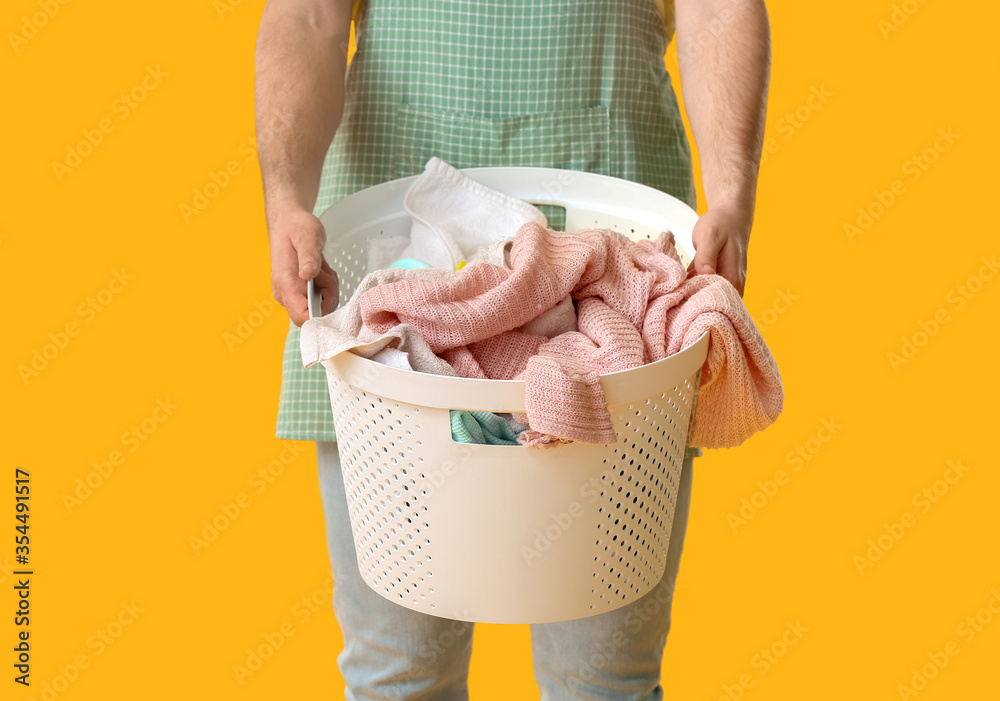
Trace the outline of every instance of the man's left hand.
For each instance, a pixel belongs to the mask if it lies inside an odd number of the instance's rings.
[[[692,233],[693,244],[697,253],[688,268],[689,273],[698,274],[719,274],[733,284],[741,297],[744,293],[747,274],[747,258],[752,216],[735,208],[726,208],[721,207],[709,210],[697,220]]]

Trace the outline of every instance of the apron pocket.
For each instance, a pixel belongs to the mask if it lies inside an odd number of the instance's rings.
[[[610,174],[610,116],[608,107],[599,106],[495,118],[484,117],[465,112],[410,105],[396,106],[392,150],[393,178],[421,174],[427,161],[434,155],[456,168],[500,166],[549,167]]]

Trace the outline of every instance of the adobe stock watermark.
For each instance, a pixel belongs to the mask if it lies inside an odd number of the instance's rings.
[[[551,548],[586,512],[584,506],[578,501],[572,501],[563,511],[550,513],[535,531],[533,540],[531,544],[522,544],[520,552],[525,561],[529,566]],[[617,475],[619,468],[612,466],[602,471],[599,477],[592,478],[580,486],[578,493],[588,504],[594,504],[601,497],[602,483],[607,483]]]
[[[252,163],[256,166],[258,157],[257,138],[252,135],[242,140],[237,146],[236,151],[239,158],[231,158],[217,170],[210,170],[201,184],[191,187],[192,196],[189,200],[178,204],[179,213],[184,223],[189,225],[194,219],[208,208],[233,182],[234,178],[243,173],[245,164]],[[277,115],[270,129],[272,130],[288,125],[281,116]]]
[[[62,7],[68,4],[71,0],[38,0],[37,5],[40,9],[29,15],[21,16],[21,23],[18,32],[8,32],[7,37],[15,54],[20,52],[21,47],[26,45],[37,36],[41,28],[45,27],[61,11]]]
[[[434,496],[463,465],[467,464],[482,446],[478,444],[453,442],[451,459],[446,459],[436,464],[435,468],[425,467],[418,468],[411,465],[414,472],[413,490],[418,493],[418,499],[431,500]],[[387,366],[374,362],[364,362],[359,368],[348,373],[341,381],[352,387],[366,389],[370,387],[372,382],[381,376]],[[356,455],[365,451],[363,433],[353,433],[352,438],[342,440],[340,445],[345,446]],[[378,451],[375,465],[383,467],[391,473],[399,469],[405,472],[401,465],[397,469],[395,457]],[[390,505],[396,498],[406,502],[408,498],[403,492],[410,492],[409,486],[401,485],[402,491],[395,489],[395,496],[386,493],[385,498]],[[359,463],[353,464],[349,461],[344,464],[345,475],[351,470],[364,471]],[[409,458],[423,463],[422,449]],[[409,436],[410,430],[404,425],[401,429]],[[402,452],[398,454],[401,460],[406,457]],[[353,506],[354,496],[348,496]],[[363,500],[363,495],[357,495],[358,500]],[[401,420],[397,418],[397,423],[401,425]],[[349,427],[346,433],[352,431]],[[416,441],[418,447],[422,444]]]
[[[254,301],[254,310],[248,312],[246,316],[238,316],[232,333],[227,331],[222,334],[222,339],[230,353],[235,353],[236,349],[247,341],[252,335],[256,329],[260,328],[273,313],[275,308],[275,303],[273,299],[267,299]]]
[[[895,521],[883,523],[882,532],[866,541],[867,548],[862,555],[854,555],[853,562],[860,576],[864,576],[867,570],[883,559],[886,553],[894,547],[917,523],[917,515],[910,511],[905,511]],[[925,515],[964,477],[971,467],[963,464],[959,459],[947,462],[948,468],[943,472],[942,477],[913,495],[911,502],[920,515]]]
[[[391,682],[385,688],[386,697],[402,699],[412,695],[413,688],[407,688],[413,683],[421,684],[426,678],[426,669],[431,668],[438,664],[441,659],[450,655],[457,654],[453,649],[457,643],[465,644],[470,641],[472,636],[473,624],[462,620],[450,620],[447,626],[431,638],[421,643],[418,648],[418,654],[427,666],[412,665],[400,674],[394,675]]]
[[[784,630],[769,646],[761,648],[750,660],[750,666],[753,671],[742,673],[734,683],[722,685],[723,694],[717,697],[717,701],[739,701],[745,695],[746,691],[753,688],[759,680],[771,671],[785,658],[792,648],[800,643],[809,628],[803,626],[799,618],[794,623],[790,620],[786,620]]]
[[[52,161],[52,167],[58,182],[62,182],[70,174],[83,163],[84,159],[92,155],[97,147],[103,143],[106,136],[114,132],[118,124],[128,119],[148,97],[150,93],[157,89],[169,74],[161,69],[159,63],[154,66],[146,64],[143,76],[130,88],[122,93],[110,103],[109,111],[118,119],[116,123],[110,115],[100,118],[94,127],[86,127],[81,130],[82,139],[65,147],[66,155],[63,161]]]
[[[66,161],[52,161],[52,169],[56,176],[56,180],[61,182],[71,173],[82,164],[84,159],[93,154],[95,149],[103,143],[106,136],[114,131],[117,125],[110,117],[102,117],[94,127],[85,127],[80,132],[84,137],[75,144],[66,146]],[[125,121],[148,98],[150,93],[157,89],[170,74],[160,69],[160,64],[153,66],[146,64],[146,71],[136,84],[113,99],[109,108],[112,114],[118,118],[118,123]]]
[[[823,107],[834,94],[826,89],[824,83],[819,86],[810,86],[810,93],[806,99],[792,111],[786,113],[776,124],[775,128],[778,134],[787,142]],[[764,166],[770,156],[778,152],[783,144],[771,135],[763,140],[760,165]]]
[[[676,34],[678,62],[699,59],[704,51],[710,47],[717,46],[720,38],[729,27],[733,26],[739,15],[731,6],[727,5],[707,22],[699,32],[688,40],[687,36]]]
[[[853,244],[859,236],[868,232],[873,226],[909,189],[903,179],[898,178],[893,180],[885,190],[874,189],[872,198],[868,204],[857,208],[857,216],[854,222],[844,222],[843,229],[849,243]],[[954,132],[951,126],[937,129],[937,135],[930,145],[904,162],[901,167],[903,176],[906,176],[910,183],[915,183],[954,145],[961,135]]]
[[[793,293],[790,287],[783,290],[779,289],[775,290],[775,297],[767,308],[758,315],[753,317],[758,330],[762,332],[773,326],[781,316],[791,309],[795,302],[799,300],[799,296]]]
[[[128,458],[128,453],[135,453],[179,407],[167,397],[155,399],[156,406],[150,414],[131,426],[120,435],[119,441],[123,449],[127,448],[126,453],[119,449],[111,450],[105,459],[92,461],[91,465],[93,469],[81,477],[77,477],[72,490],[63,492],[62,501],[70,516],[89,499],[114,473],[116,469],[124,465]]]
[[[907,683],[897,684],[897,692],[902,701],[906,701],[917,696],[950,664],[951,660],[961,654],[963,650],[955,640],[949,640],[939,648],[926,653],[926,662],[922,661],[910,669]],[[1000,590],[993,588],[989,591],[990,599],[972,615],[967,616],[956,625],[955,632],[966,644],[971,644],[1000,614]]]
[[[782,469],[774,470],[770,478],[756,482],[757,489],[749,495],[741,498],[739,507],[735,512],[726,513],[726,520],[734,535],[738,533],[776,497],[781,489],[790,483],[792,475]],[[802,444],[797,445],[786,453],[785,461],[792,469],[792,473],[798,473],[836,436],[845,428],[844,424],[838,423],[834,417],[820,419],[820,428]]]
[[[420,646],[418,653],[426,662],[429,667],[433,667],[439,659],[448,655],[455,644],[471,634],[470,628],[473,624],[466,621],[452,620],[447,628]]]
[[[10,559],[5,558],[1,564],[0,562],[0,584],[4,583],[7,579],[13,575],[13,568],[9,560]]]
[[[217,511],[208,518],[202,520],[198,534],[189,536],[188,541],[196,557],[202,552],[218,540],[222,533],[228,530],[235,522],[254,502],[249,491],[241,491],[230,501],[219,502]],[[276,456],[265,465],[260,467],[248,476],[246,482],[251,491],[259,497],[279,478],[284,474],[286,468],[294,463],[305,450],[305,444],[298,442],[290,442]]]
[[[932,313],[928,319],[919,318],[917,322],[917,329],[911,333],[900,337],[900,347],[887,353],[887,359],[893,371],[898,374],[901,367],[913,360],[922,348],[926,347],[931,339],[938,335],[942,328],[952,320],[952,313],[960,311],[978,294],[984,289],[986,283],[996,277],[1000,265],[995,254],[980,256],[980,264],[975,273],[962,282],[950,288],[943,297],[948,306],[941,306]]]
[[[16,369],[23,384],[27,386],[32,379],[39,376],[71,344],[73,339],[79,336],[86,325],[92,323],[114,300],[135,278],[123,268],[111,272],[111,277],[105,286],[79,303],[76,308],[77,320],[68,321],[60,328],[53,332],[48,333],[46,342],[30,350],[30,359],[25,363],[19,364]]]
[[[892,5],[892,10],[887,21],[880,18],[877,22],[877,27],[883,39],[888,40],[891,34],[900,30],[909,20],[928,0],[904,0],[901,3]]]
[[[553,544],[561,538],[584,513],[583,506],[578,502],[572,502],[565,511],[558,513],[551,513],[547,522],[535,531],[535,537],[532,543],[534,547],[527,545],[522,545],[520,551],[527,565],[531,565],[533,561],[551,548]]]
[[[125,630],[135,624],[139,617],[146,610],[133,599],[129,602],[122,601],[118,612],[108,623],[98,628],[85,641],[86,649],[94,652],[81,652],[74,656],[71,662],[56,665],[57,673],[52,677],[42,682],[40,686],[40,699],[30,695],[26,701],[55,701],[72,687],[70,686],[90,669],[94,661],[112,647],[123,635]]]
[[[260,671],[268,660],[272,659],[275,655],[298,631],[295,624],[303,625],[309,622],[314,614],[331,602],[334,589],[334,579],[332,573],[328,573],[322,585],[313,589],[310,593],[299,598],[291,608],[291,615],[280,623],[272,630],[265,631],[261,636],[262,641],[246,648],[246,653],[240,662],[232,665],[232,670],[239,685],[243,686],[248,679]]]
[[[606,641],[597,640],[592,643],[590,652],[578,660],[576,674],[567,676],[565,683],[574,693],[579,693],[582,686],[592,682],[601,670],[623,653],[624,649],[632,644],[634,637],[639,634],[646,625],[654,621],[661,624],[665,619],[665,614],[671,609],[674,588],[658,585],[654,590],[629,605],[629,611],[625,618],[623,627],[615,630]],[[666,635],[659,635],[661,643]]]
[[[235,11],[235,9],[242,4],[243,0],[213,0],[212,7],[216,14],[220,22],[225,20],[227,15]]]

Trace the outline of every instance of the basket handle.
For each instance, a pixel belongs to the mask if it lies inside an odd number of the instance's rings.
[[[309,318],[318,318],[322,316],[321,308],[322,298],[322,293],[315,287],[313,278],[307,281],[307,301]]]

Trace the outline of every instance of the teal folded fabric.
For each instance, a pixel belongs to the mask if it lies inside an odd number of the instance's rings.
[[[450,410],[450,416],[453,440],[457,442],[475,444],[508,445],[518,445],[517,438],[524,429],[516,432],[505,419],[493,413],[485,412],[458,410]],[[392,263],[388,268],[418,269],[431,267],[427,262],[411,258],[403,258]]]
[[[499,415],[488,412],[457,410],[450,410],[450,416],[453,440],[462,443],[500,445],[518,445],[517,438],[522,431],[515,431],[507,421]]]
[[[424,269],[433,267],[429,264],[420,260],[412,258],[405,258],[396,261],[387,267],[390,269]]]

